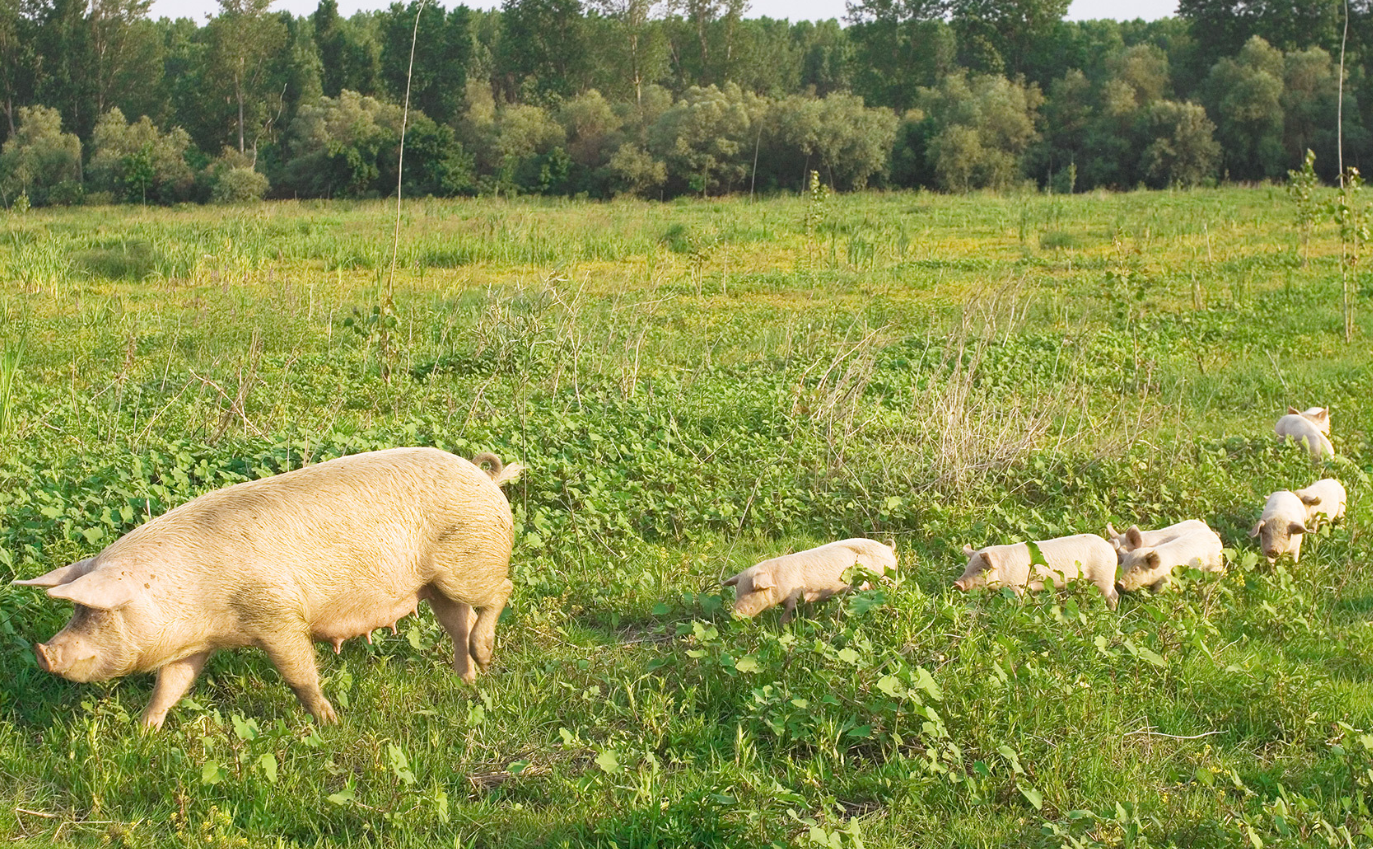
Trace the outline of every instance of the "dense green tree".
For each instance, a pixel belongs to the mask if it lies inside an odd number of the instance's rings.
[[[692,87],[655,122],[649,133],[650,152],[667,164],[669,184],[675,183],[677,188],[705,195],[730,191],[742,185],[749,174],[757,137],[752,125],[765,108],[765,102],[731,83],[723,87]]]
[[[383,151],[391,149],[399,138],[401,108],[345,89],[338,98],[323,98],[316,104],[302,106],[288,133],[288,155],[282,176],[276,181],[278,189],[310,197],[362,197],[382,194],[380,157]]]
[[[852,43],[835,19],[812,23],[808,21],[797,22],[792,28],[791,35],[801,54],[799,85],[801,90],[822,97],[834,92],[847,91],[851,88],[855,55]]]
[[[1036,123],[1043,98],[1037,86],[1018,83],[996,75],[969,76],[960,72],[946,76],[937,87],[920,90],[919,105],[927,125],[926,156],[938,187],[950,191],[964,191],[977,188],[1005,189],[1015,184],[1022,178],[1020,167],[1021,155],[1038,137]]]
[[[900,20],[885,17],[870,19],[857,19],[847,30],[854,52],[853,88],[866,102],[902,110],[914,105],[917,89],[935,86],[939,80],[955,69],[956,44],[953,32],[943,20]]]
[[[1231,178],[1255,180],[1282,176],[1288,165],[1283,146],[1284,112],[1282,103],[1286,66],[1282,53],[1258,36],[1252,36],[1235,58],[1223,58],[1214,65],[1205,84],[1207,113],[1217,116],[1218,134],[1223,150],[1223,165]]]
[[[62,115],[55,109],[42,106],[19,106],[16,131],[0,150],[0,198],[7,205],[22,193],[35,205],[66,201],[79,191],[82,173],[80,140],[75,134],[62,132]]]
[[[1214,138],[1215,127],[1200,104],[1159,100],[1148,108],[1148,123],[1153,139],[1144,151],[1142,169],[1154,187],[1177,186],[1187,187],[1197,185],[1214,176],[1220,156],[1220,147]]]

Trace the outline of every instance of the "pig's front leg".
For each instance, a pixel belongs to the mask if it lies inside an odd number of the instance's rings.
[[[262,638],[259,643],[304,707],[322,724],[337,724],[338,718],[331,704],[323,694],[320,685],[313,644],[308,634],[303,632],[296,634],[275,634]]]
[[[472,625],[472,609],[468,604],[452,601],[436,590],[427,596],[436,618],[452,639],[454,645],[453,668],[463,681],[470,683],[475,682],[476,671],[473,665],[470,652],[470,637]]]
[[[207,651],[164,665],[159,671],[150,701],[142,714],[140,722],[142,726],[153,729],[161,729],[170,708],[176,704],[186,693],[203,667],[211,653]]]
[[[780,625],[785,626],[793,618],[796,607],[800,600],[804,597],[805,592],[803,588],[794,591],[785,598],[784,603],[784,610],[780,620]]]

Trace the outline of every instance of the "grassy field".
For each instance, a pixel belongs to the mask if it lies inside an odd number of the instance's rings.
[[[1342,336],[1338,234],[1322,223],[1308,244],[1281,188],[1069,197],[888,195],[657,204],[458,201],[407,203],[391,315],[384,310],[392,209],[382,204],[273,204],[251,209],[74,209],[6,216],[0,256],[0,578],[27,577],[93,553],[150,517],[209,490],[347,453],[413,443],[522,460],[530,471],[509,493],[516,514],[515,595],[500,624],[494,666],[472,689],[448,672],[449,643],[429,611],[318,659],[341,725],[316,728],[260,652],[220,653],[157,736],[136,730],[151,676],[80,686],[40,672],[30,646],[61,628],[71,610],[27,587],[0,590],[0,826],[9,845],[174,846],[1371,846],[1373,835],[1373,575],[1367,542],[1373,462],[1373,274],[1361,270],[1355,341]],[[1185,576],[1167,592],[1126,596],[1113,614],[1090,587],[1018,599],[1007,592],[956,593],[964,547],[1204,517],[1234,551],[1224,577]],[[719,579],[764,557],[855,534],[897,541],[902,583],[815,607],[782,630],[774,613],[736,623]],[[1266,565],[1248,535],[1267,494],[1330,474],[1350,488],[1348,523],[1308,537],[1300,564]],[[1330,405],[1337,459],[1322,470],[1271,434],[1286,406]]]

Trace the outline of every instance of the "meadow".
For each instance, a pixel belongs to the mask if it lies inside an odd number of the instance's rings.
[[[498,627],[495,663],[471,688],[449,672],[450,644],[426,607],[398,627],[317,655],[341,725],[317,728],[259,651],[219,653],[158,735],[136,728],[152,677],[75,685],[39,671],[30,646],[60,629],[71,608],[20,586],[0,589],[0,834],[12,846],[826,846],[1373,846],[1373,575],[1367,542],[1373,462],[1373,272],[1356,268],[1355,339],[1343,337],[1338,232],[1326,222],[1305,233],[1282,187],[1069,196],[880,194],[673,203],[467,200],[406,202],[394,285],[387,283],[394,208],[383,203],[277,203],[245,208],[80,208],[5,214],[0,263],[0,579],[28,577],[91,554],[152,516],[218,487],[358,451],[417,444],[520,460],[530,468],[508,492],[516,517],[512,600]],[[1018,598],[1008,591],[955,592],[964,547],[1204,517],[1231,550],[1224,576],[1181,575],[1169,590],[1125,596],[1114,613],[1090,586]],[[763,557],[860,534],[897,542],[901,582],[812,607],[783,629],[775,612],[735,622],[719,580]],[[1331,474],[1351,492],[1347,523],[1308,536],[1300,563],[1266,564],[1248,534],[1269,491],[1304,486]],[[1323,470],[1271,432],[1287,406],[1330,405],[1336,458]]]

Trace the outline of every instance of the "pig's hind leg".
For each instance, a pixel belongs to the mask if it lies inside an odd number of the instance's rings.
[[[488,601],[480,609],[470,635],[469,646],[472,657],[483,670],[491,663],[494,645],[494,635],[496,623],[508,600],[513,591],[513,583],[508,579],[503,579]]]
[[[159,671],[151,698],[141,717],[140,722],[145,728],[161,729],[168,712],[186,693],[203,667],[212,652],[206,651],[164,665]]]
[[[470,653],[470,636],[472,628],[472,609],[469,604],[452,601],[436,589],[425,594],[438,621],[451,637],[454,645],[453,669],[466,683],[475,682],[476,672]]]
[[[322,724],[337,724],[338,718],[331,704],[323,694],[320,685],[313,644],[308,632],[303,631],[296,633],[278,633],[260,638],[259,644],[305,708]]]

